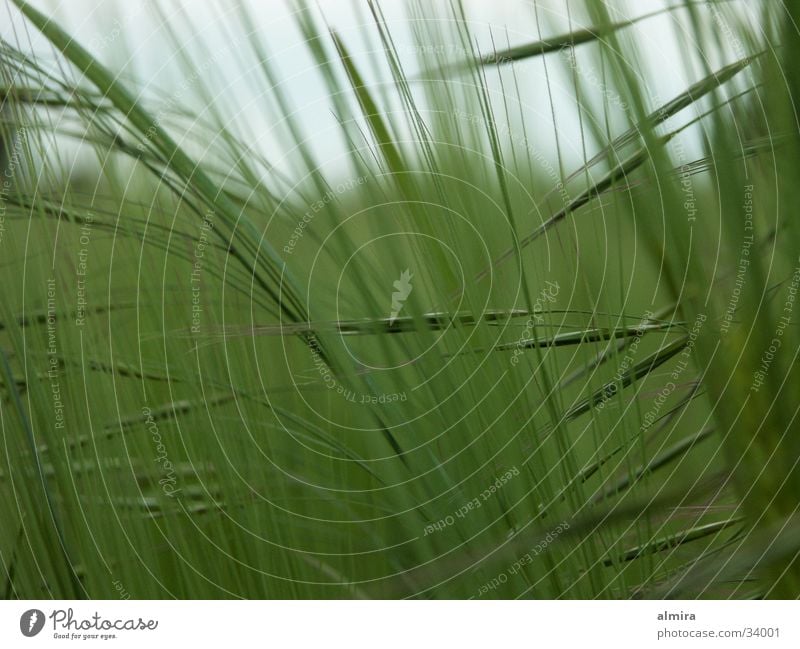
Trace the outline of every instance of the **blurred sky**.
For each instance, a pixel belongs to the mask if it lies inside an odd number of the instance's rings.
[[[262,87],[253,83],[257,62],[242,55],[244,36],[233,2],[126,0],[34,0],[33,4],[53,17],[123,78],[135,78],[151,102],[184,103],[196,111],[195,83],[186,83],[188,71],[179,51],[180,47],[217,95],[218,104],[226,119],[279,168],[285,145],[275,136],[273,111]],[[267,47],[271,61],[281,77],[281,90],[297,110],[296,116],[324,165],[334,168],[343,151],[329,96],[292,16],[290,5],[280,0],[248,2],[257,35]],[[578,3],[561,0],[538,1],[538,25],[532,2],[520,0],[465,0],[466,11],[480,50],[491,53],[494,43],[518,45],[589,25],[577,11]],[[520,83],[520,101],[536,126],[535,145],[554,157],[555,145],[554,112],[557,120],[559,138],[568,166],[580,164],[583,154],[571,78],[556,64],[548,69],[555,111],[551,110],[542,61],[540,57],[514,66]],[[688,42],[688,21],[678,19],[680,12],[669,12],[637,23],[634,31],[642,53],[639,65],[654,97],[666,102],[703,74],[703,62]],[[379,85],[388,68],[381,67],[382,55],[375,53],[377,38],[365,0],[321,0],[318,5],[327,22],[341,35],[370,84]],[[381,3],[408,73],[417,70],[408,11],[402,2]],[[46,53],[50,49],[42,37],[22,23],[18,11],[6,2],[9,19],[0,21],[3,38]],[[608,3],[612,16],[621,21],[669,7],[669,3],[661,0],[634,0]],[[712,68],[737,57],[736,42],[722,43],[727,51],[702,51]],[[430,1],[442,13],[450,5],[444,0]],[[500,94],[496,74],[488,79],[493,92]],[[174,31],[179,47],[171,44],[166,24]],[[699,152],[699,138],[695,136],[694,148]]]

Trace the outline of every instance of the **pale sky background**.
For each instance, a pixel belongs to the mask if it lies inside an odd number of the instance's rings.
[[[33,5],[54,18],[110,67],[141,80],[148,93],[167,100],[187,75],[181,59],[167,48],[153,0],[34,0]],[[221,91],[232,120],[248,129],[244,136],[280,167],[281,146],[272,135],[273,117],[251,75],[238,76],[243,67],[237,56],[236,40],[242,36],[241,28],[232,11],[235,2],[205,2],[168,0],[160,4],[193,62],[209,67],[202,72],[214,81],[208,85]],[[329,98],[293,20],[288,4],[280,0],[250,1],[258,32],[282,78],[281,89],[298,109],[298,118],[312,138],[319,160],[335,163],[342,150]],[[675,19],[681,14],[673,12],[639,22],[634,29],[642,50],[641,64],[653,92],[664,102],[676,95],[703,74],[698,59],[679,32],[688,25]],[[532,3],[514,0],[466,0],[467,13],[481,51],[492,52],[492,36],[499,47],[531,42],[540,38]],[[352,0],[320,0],[319,5],[329,24],[341,35],[369,83],[378,83],[370,63],[383,58],[370,51],[364,32],[374,33],[368,11],[364,0],[358,12]],[[520,98],[538,128],[532,138],[542,150],[554,152],[553,120],[540,57],[515,66],[521,83]],[[554,64],[549,70],[562,147],[569,166],[576,166],[583,160],[571,80]],[[413,44],[403,3],[394,1],[381,4],[400,53],[408,52],[407,72],[414,72]],[[34,29],[24,26],[17,10],[8,3],[0,32],[6,40],[30,41],[35,52],[48,52],[48,45]],[[569,29],[564,0],[541,0],[538,4],[543,36],[562,34]],[[624,20],[670,6],[665,0],[633,0],[615,3],[609,7],[628,7],[616,18]],[[736,42],[727,41],[727,52],[703,52],[712,67],[737,59]],[[573,28],[585,26],[576,15],[576,2],[571,2]],[[689,152],[699,154],[699,137],[689,142]],[[742,13],[749,9],[739,2],[730,2]],[[489,78],[491,88],[500,91],[496,78]],[[189,87],[187,105],[196,110]],[[687,73],[687,54],[695,70]],[[448,6],[445,0],[432,0],[444,9]]]

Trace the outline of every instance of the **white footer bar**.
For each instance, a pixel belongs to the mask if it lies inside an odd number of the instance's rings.
[[[796,601],[562,601],[461,602],[403,601],[295,601],[133,601],[57,602],[49,601],[0,601],[0,647],[97,646],[152,648],[197,646],[248,647],[252,646],[329,648],[410,649],[433,647],[479,648],[513,646],[537,647],[562,645],[624,648],[701,646],[800,647],[800,604]]]

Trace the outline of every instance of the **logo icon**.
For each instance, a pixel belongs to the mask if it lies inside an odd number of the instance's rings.
[[[35,609],[30,609],[22,614],[20,618],[20,629],[23,635],[27,637],[31,637],[35,636],[43,629],[45,622],[45,615],[41,610]]]
[[[393,282],[393,286],[396,290],[392,294],[392,310],[390,316],[390,325],[393,324],[403,306],[404,303],[410,294],[413,288],[410,281],[413,276],[407,268],[401,274],[400,279]]]

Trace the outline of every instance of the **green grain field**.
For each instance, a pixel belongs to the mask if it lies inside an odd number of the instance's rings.
[[[458,599],[797,598],[800,594],[800,329],[800,135],[796,102],[800,95],[800,7],[789,1],[558,2],[502,0],[503,11],[522,20],[487,26],[474,2],[352,3],[358,26],[339,29],[326,3],[286,2],[284,23],[270,22],[251,4],[219,3],[210,29],[198,27],[187,4],[146,2],[139,14],[106,0],[87,19],[96,37],[74,36],[66,4],[5,0],[0,70],[0,597],[8,598],[417,598]],[[668,94],[647,58],[646,25],[664,20],[679,53],[669,65],[683,86]],[[174,76],[155,84],[154,56],[169,62]],[[251,105],[232,90],[247,86]]]

